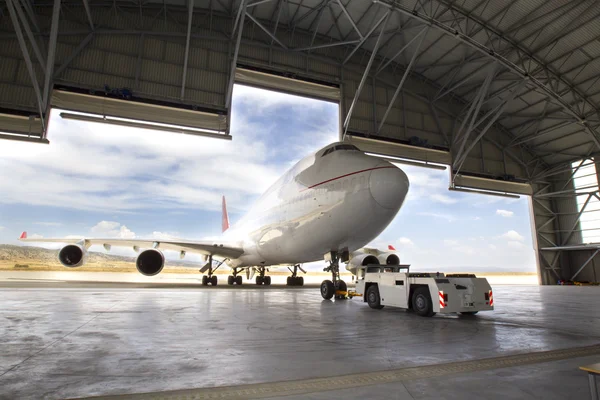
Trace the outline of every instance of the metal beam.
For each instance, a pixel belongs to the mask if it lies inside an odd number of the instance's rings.
[[[185,95],[185,89],[187,78],[187,71],[189,54],[189,50],[191,38],[191,32],[193,16],[194,5],[195,1],[193,0],[188,0],[188,18],[186,38],[186,42],[184,56],[184,60],[182,77],[182,81],[180,95],[180,100],[183,100]]]
[[[94,37],[94,32],[90,32],[82,41],[77,47],[63,62],[54,72],[54,78],[58,78],[61,74],[79,54],[89,43]]]
[[[486,125],[479,133],[477,137],[473,140],[460,157],[458,171],[461,168],[469,153],[472,149],[477,143],[485,134],[503,112],[506,107],[514,98],[519,91],[526,85],[527,79],[523,79],[520,85],[516,88],[513,91],[507,98],[502,105],[495,114],[490,119]]]
[[[596,249],[596,250],[583,264],[578,270],[570,279],[572,282],[582,270],[587,266],[600,251],[600,249]]]
[[[33,34],[29,26],[29,24],[20,6],[14,4],[14,8],[21,22],[21,25],[24,31],[28,38],[34,53],[41,68],[44,73],[46,72],[46,67],[44,62],[44,58],[37,43]]]
[[[396,52],[394,56],[389,58],[384,64],[379,67],[375,73],[375,75],[377,75],[383,70],[391,63],[406,49],[418,38],[422,35],[424,35],[423,36],[420,41],[418,46],[417,49],[419,49],[423,40],[423,37],[427,34],[425,33],[429,28],[429,26],[426,26],[420,31],[406,44],[397,52]]]
[[[352,18],[346,8],[347,7],[342,4],[341,0],[337,0],[337,2],[341,8],[343,12],[346,16],[354,29],[361,39],[363,39],[363,36]]]
[[[24,59],[32,82],[38,105],[39,113],[44,131],[45,131],[46,124],[44,118],[42,97],[40,89],[27,47],[21,29],[17,14],[15,10],[14,0],[6,0],[7,7],[11,18]]]
[[[388,116],[407,77],[419,53],[420,48],[427,33],[421,34],[420,32],[420,39],[414,51],[414,53],[407,67],[406,68],[401,80],[396,89],[380,123],[377,129],[377,133],[379,133],[386,120]],[[373,117],[376,118],[376,116]]]
[[[251,19],[254,23],[266,33],[271,39],[277,43],[283,48],[287,50],[289,48],[284,44],[272,33],[265,27],[254,17],[250,14],[246,12],[246,16]]]
[[[378,27],[385,19],[386,22],[383,28],[381,29],[379,37],[381,37],[384,31],[385,31],[385,27],[390,14],[389,10],[377,21],[369,31],[357,45],[344,60],[341,65],[345,65],[355,53],[364,43]],[[379,43],[379,38],[378,41]]]
[[[88,20],[90,27],[92,31],[95,29],[93,21],[91,14],[91,12],[88,0],[82,0],[84,5],[85,10]]]
[[[47,139],[35,136],[15,135],[4,134],[0,134],[0,140],[7,140],[20,141],[34,143],[45,144],[49,144],[49,141]],[[12,0],[7,0],[7,4],[10,1]]]
[[[467,129],[462,136],[462,140],[458,150],[456,153],[456,158],[453,163],[453,168],[455,168],[458,163],[458,159],[462,156],[463,151],[476,119],[479,113],[480,108],[482,104],[496,70],[496,63],[494,63],[490,69],[487,76],[482,85],[478,94],[472,103],[467,114],[464,119],[458,132],[460,134],[463,130],[467,120],[471,120]]]
[[[61,0],[54,0],[52,19],[51,26],[48,49],[48,53],[46,67],[46,71],[43,96],[43,109],[46,110],[49,104],[49,93],[53,75],[57,40],[59,20],[61,4]]]
[[[239,14],[241,14],[238,28],[237,37],[235,44],[234,52],[231,64],[230,73],[227,92],[225,105],[226,109],[230,112],[232,96],[233,87],[235,78],[235,72],[237,65],[237,61],[239,50],[243,29],[245,16],[247,15],[246,8],[247,0],[241,0]],[[229,122],[228,124],[228,132],[229,130]]]
[[[523,78],[529,76],[533,85],[556,101],[567,113],[577,118],[581,118],[579,111],[575,109],[553,89],[549,87],[533,76],[527,71],[485,44],[481,43],[469,35],[463,33],[452,27],[447,25],[436,19],[426,15],[415,12],[409,7],[397,2],[390,4],[382,0],[373,0],[374,3],[380,4],[389,9],[430,24],[439,31],[445,34],[453,37],[479,52],[485,56],[495,60],[511,71],[519,75]],[[473,21],[482,26],[489,32],[523,53],[528,54],[527,49],[521,49],[520,45],[512,41],[478,19],[475,15],[469,14],[457,7],[455,3],[448,3],[449,10],[465,16],[468,20]],[[581,94],[560,76],[554,72],[552,72],[555,79],[561,82],[568,87],[581,98],[586,99],[585,95]],[[598,133],[591,129],[586,129],[586,131],[592,138],[597,147],[600,148],[600,141],[596,135]],[[541,65],[546,65],[531,54],[530,59]],[[599,109],[587,100],[588,104],[596,113],[600,113]],[[446,4],[446,1],[440,0],[439,1]]]
[[[376,42],[371,54],[371,56],[365,69],[361,80],[357,89],[354,97],[349,109],[343,125],[343,133],[342,140],[344,140],[346,134],[348,129],[353,110],[357,102],[372,65],[381,41],[384,32],[391,13],[388,11],[384,16],[375,26],[371,31],[373,31],[383,21],[383,26],[379,34]],[[369,35],[364,38],[366,39]]]
[[[342,46],[351,44],[355,44],[359,42],[358,38],[357,40],[353,40],[340,42],[335,42],[318,45],[313,45],[313,46],[297,48],[296,48],[290,50],[297,51],[309,51],[317,49],[328,48],[338,46]]]

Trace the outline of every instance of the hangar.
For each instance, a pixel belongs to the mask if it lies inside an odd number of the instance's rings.
[[[600,8],[594,0],[573,1],[513,0],[508,2],[424,0],[420,1],[274,0],[105,1],[87,0],[6,0],[1,9],[0,124],[1,138],[47,143],[48,115],[52,107],[73,112],[62,112],[62,117],[150,127],[228,139],[232,89],[235,82],[334,101],[340,104],[341,137],[368,151],[417,161],[452,165],[449,189],[530,195],[540,282],[548,285],[560,280],[599,280],[598,247],[582,246],[596,226],[581,221],[597,220],[598,184],[575,188],[573,178],[578,170],[596,172],[594,157],[600,148],[598,107],[600,102]]]
[[[511,0],[503,2],[484,0],[376,0],[370,1],[338,0],[5,0],[0,9],[0,138],[48,144],[48,116],[53,108],[63,110],[61,117],[158,129],[228,140],[233,84],[240,83],[337,102],[340,106],[340,137],[366,151],[425,165],[445,164],[451,167],[449,189],[502,196],[530,196],[540,283],[550,286],[560,280],[599,281],[600,257],[596,220],[600,209],[597,160],[600,146],[600,4],[594,0]],[[598,353],[593,322],[574,328],[591,355]],[[559,333],[548,336],[531,347],[545,351],[561,340]],[[489,329],[486,336],[510,337],[502,329]],[[274,354],[261,369],[277,371]],[[391,340],[392,329],[376,334],[381,341]],[[537,327],[552,328],[548,322],[561,316],[553,315]],[[226,379],[212,378],[215,384],[232,384]],[[520,337],[525,343],[532,331],[522,331]],[[194,336],[183,332],[194,350]],[[500,340],[482,342],[483,347],[496,345]],[[248,347],[262,340],[251,335]],[[537,305],[529,305],[527,316],[535,313]],[[432,322],[423,328],[439,333]],[[253,360],[242,360],[241,366],[253,366]],[[323,306],[314,313],[332,313]],[[556,361],[569,358],[553,353]],[[279,315],[291,324],[290,314]],[[515,368],[529,362],[525,360],[514,363]],[[371,358],[366,366],[374,366],[377,360]],[[429,357],[449,361],[434,353]],[[333,324],[326,329],[339,333]],[[277,325],[277,314],[269,323]]]

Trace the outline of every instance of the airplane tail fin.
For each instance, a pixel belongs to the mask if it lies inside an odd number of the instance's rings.
[[[222,196],[222,232],[225,232],[229,227],[229,219],[227,211],[226,201],[225,196]]]
[[[27,239],[27,232],[25,231],[23,231],[19,239]]]

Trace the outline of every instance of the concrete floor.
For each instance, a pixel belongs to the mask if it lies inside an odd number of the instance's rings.
[[[473,318],[446,316],[423,318],[399,309],[372,310],[358,299],[334,302],[322,300],[316,288],[290,289],[282,287],[240,289],[183,287],[141,288],[131,285],[84,287],[75,283],[14,283],[0,282],[0,399],[46,398],[51,399],[159,391],[297,380],[456,362],[600,344],[600,287],[494,287],[496,310]],[[423,399],[503,398],[585,398],[589,395],[586,374],[577,370],[577,366],[600,361],[600,354],[508,368],[488,369],[472,373],[451,373],[432,379],[422,378],[356,388],[281,397],[287,399],[323,399],[338,396],[349,398]]]

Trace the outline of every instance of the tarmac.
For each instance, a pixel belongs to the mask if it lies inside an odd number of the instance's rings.
[[[370,399],[540,399],[589,399],[588,376],[577,367],[600,361],[600,287],[516,286],[494,286],[495,310],[472,317],[450,316],[421,317],[401,309],[371,310],[362,300],[324,301],[316,287],[290,288],[283,286],[259,287],[249,284],[239,287],[166,284],[19,280],[0,281],[0,399],[51,399],[100,397],[218,399],[327,399],[336,397]]]

